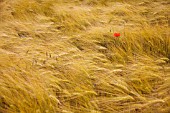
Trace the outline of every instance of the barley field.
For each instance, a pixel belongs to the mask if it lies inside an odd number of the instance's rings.
[[[0,113],[170,113],[170,0],[0,0]]]

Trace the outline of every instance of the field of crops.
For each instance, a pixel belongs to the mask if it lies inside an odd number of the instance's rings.
[[[0,113],[170,113],[170,23],[170,0],[0,0]]]

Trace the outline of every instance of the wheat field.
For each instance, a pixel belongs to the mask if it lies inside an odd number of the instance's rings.
[[[0,0],[0,113],[170,113],[170,0]],[[114,37],[113,33],[120,33],[120,37]]]

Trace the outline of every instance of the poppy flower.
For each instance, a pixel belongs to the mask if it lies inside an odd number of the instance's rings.
[[[114,37],[120,37],[120,33],[114,33]]]

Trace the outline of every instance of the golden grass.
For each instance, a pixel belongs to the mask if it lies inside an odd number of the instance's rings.
[[[162,113],[166,113],[170,112],[170,100],[169,96],[170,88],[170,42],[169,13],[168,0],[147,1],[137,0],[139,1],[115,0],[72,0],[12,0],[2,0],[0,3],[0,90],[0,112],[5,113],[96,113]],[[122,37],[113,37],[113,32],[120,32]]]

